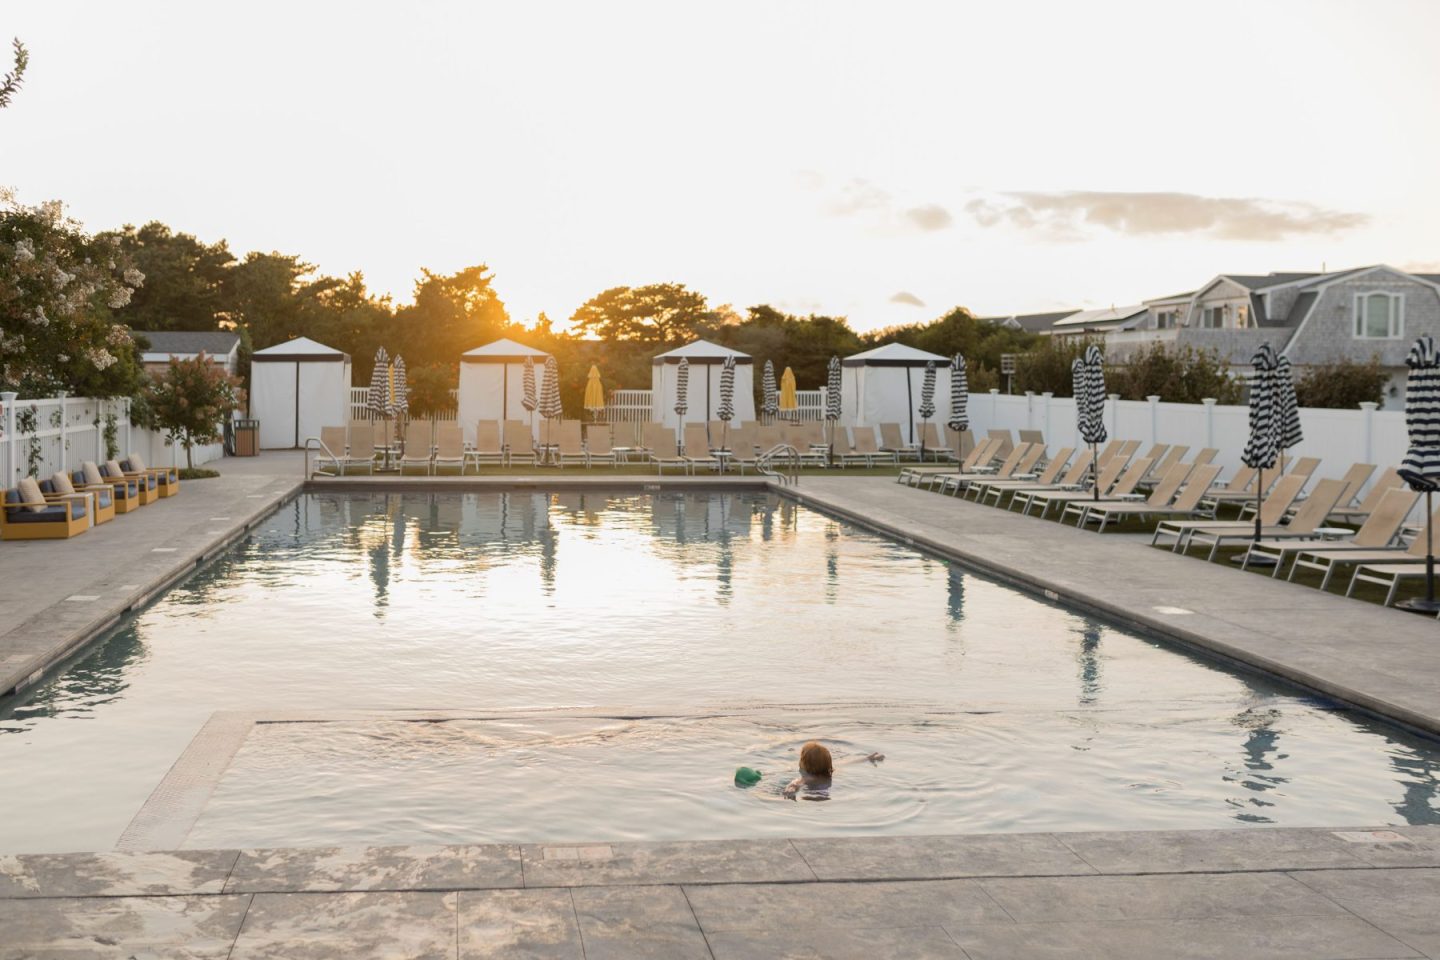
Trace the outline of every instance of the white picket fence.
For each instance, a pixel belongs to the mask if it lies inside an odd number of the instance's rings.
[[[368,407],[368,387],[359,387],[351,386],[349,400],[350,420],[368,420],[375,419]],[[429,419],[438,422],[449,421],[454,422],[457,417],[457,407],[452,407],[446,410],[440,411]],[[449,393],[453,401],[457,401],[457,390],[453,389]]]
[[[1248,408],[1205,401],[1199,404],[1165,403],[1154,397],[1144,401],[1124,401],[1112,396],[1106,405],[1105,423],[1111,437],[1157,443],[1189,445],[1193,452],[1209,446],[1219,450],[1215,462],[1223,466],[1225,477],[1240,466],[1240,455],[1248,436]],[[1402,410],[1378,410],[1375,403],[1364,403],[1357,410],[1300,408],[1303,442],[1286,453],[1287,457],[1312,456],[1322,460],[1317,476],[1338,477],[1355,462],[1376,463],[1381,469],[1400,464],[1409,442]],[[979,436],[988,429],[1033,429],[1042,431],[1051,451],[1061,446],[1081,446],[1073,399],[1037,394],[1010,397],[994,391],[984,394],[970,394],[968,412],[972,430]]]
[[[115,415],[115,444],[120,458],[136,453],[152,466],[185,466],[184,448],[170,445],[161,434],[130,425],[127,400],[60,397],[25,400],[12,393],[0,394],[0,473],[7,488],[29,474],[43,479],[60,470],[74,472],[86,461],[102,462],[107,459],[104,433],[108,414]],[[194,447],[194,461],[197,466],[223,456],[223,445],[215,444]]]

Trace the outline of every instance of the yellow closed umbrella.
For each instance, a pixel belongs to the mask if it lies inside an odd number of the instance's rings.
[[[787,366],[784,370],[781,379],[781,386],[778,404],[778,408],[783,419],[798,419],[798,401],[796,380],[791,368]]]
[[[599,413],[605,408],[604,392],[598,366],[592,365],[589,371],[584,396],[583,407],[598,418]]]

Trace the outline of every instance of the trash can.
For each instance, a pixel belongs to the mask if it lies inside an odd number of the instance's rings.
[[[234,456],[247,457],[258,455],[259,445],[259,420],[253,419],[238,419],[233,422],[234,446]]]

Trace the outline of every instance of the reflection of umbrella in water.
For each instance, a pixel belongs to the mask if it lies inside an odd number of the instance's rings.
[[[1079,703],[1090,704],[1099,699],[1101,692],[1100,661],[1099,650],[1101,642],[1101,629],[1098,623],[1085,619],[1081,633],[1081,641],[1077,657],[1080,667],[1081,693]]]
[[[950,620],[955,623],[961,622],[964,618],[964,602],[965,586],[964,581],[965,575],[958,565],[950,563],[948,573],[947,610]]]

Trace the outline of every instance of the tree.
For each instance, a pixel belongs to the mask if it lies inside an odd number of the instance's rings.
[[[88,236],[78,222],[67,216],[58,200],[31,207],[18,204],[12,195],[0,190],[0,384],[31,397],[47,396],[60,391],[104,398],[131,394],[139,386],[140,370],[137,348],[128,328],[114,321],[114,312],[124,307],[145,279],[112,240]]]
[[[232,322],[230,279],[236,260],[223,239],[213,244],[206,244],[190,234],[173,232],[170,227],[156,220],[137,228],[129,224],[118,231],[101,234],[102,238],[113,239],[145,276],[146,281],[120,315],[135,330],[155,330],[214,331]]]
[[[1102,341],[1085,337],[1064,337],[1052,336],[1040,338],[1033,348],[1016,358],[1015,389],[1039,393],[1050,392],[1057,397],[1069,397],[1073,395],[1072,362],[1083,354],[1091,342],[1103,346]]]
[[[193,468],[193,445],[217,442],[222,436],[224,420],[244,403],[240,382],[221,367],[213,364],[203,352],[193,359],[171,359],[167,369],[151,381],[141,405],[143,424],[163,431],[171,443],[180,442],[185,450],[187,467]]]
[[[964,307],[956,307],[933,321],[886,328],[864,337],[867,346],[871,347],[898,342],[944,356],[963,355],[971,366],[999,370],[1003,354],[1022,354],[1036,347],[1041,338],[1027,331],[977,319]]]
[[[395,340],[389,347],[392,353],[402,352],[416,366],[457,363],[459,355],[465,351],[513,331],[506,308],[493,287],[493,276],[486,265],[480,263],[443,276],[423,269],[421,279],[415,283],[414,304],[396,311]]]
[[[1383,403],[1384,389],[1389,377],[1376,355],[1369,360],[1362,362],[1349,359],[1341,359],[1330,363],[1306,367],[1296,381],[1297,402],[1301,407],[1352,409],[1362,402]]]
[[[862,347],[862,341],[844,318],[812,315],[803,317],[787,314],[771,306],[764,304],[750,307],[744,320],[721,328],[716,337],[720,342],[750,354],[760,363],[765,359],[773,359],[778,365],[791,367],[800,385],[817,388],[826,382],[828,362],[832,356],[845,356],[858,352]]]
[[[720,315],[709,308],[704,296],[676,283],[660,283],[637,287],[613,287],[593,297],[575,311],[571,318],[572,326],[578,334],[610,341],[632,341],[652,347],[665,347],[712,336],[720,325]]]
[[[0,109],[9,106],[15,94],[23,84],[24,75],[28,66],[29,58],[28,50],[19,39],[15,38],[12,43],[14,58],[14,68],[0,79]]]
[[[1107,388],[1125,399],[1138,401],[1154,394],[1166,402],[1197,403],[1211,397],[1222,404],[1240,403],[1244,396],[1243,382],[1230,374],[1228,366],[1214,350],[1199,350],[1191,346],[1168,346],[1163,343],[1155,343],[1139,349],[1110,364],[1107,373]]]

